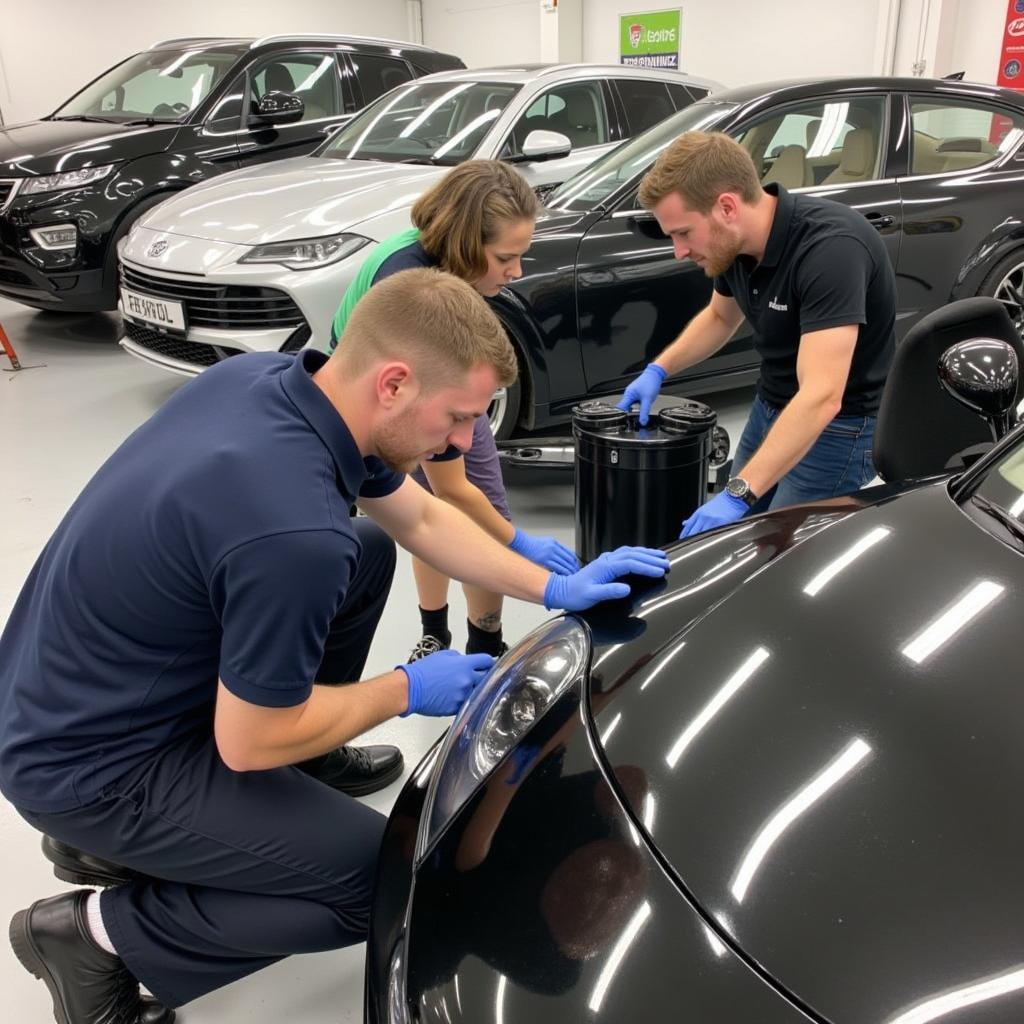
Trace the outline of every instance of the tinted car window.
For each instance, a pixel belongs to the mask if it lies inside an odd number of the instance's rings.
[[[735,137],[750,153],[764,183],[778,182],[787,188],[793,188],[874,180],[878,178],[883,149],[882,142],[885,119],[885,99],[879,95],[850,99],[822,98],[767,113],[744,125]]]
[[[675,102],[677,109],[681,109],[690,103],[704,98],[709,94],[707,89],[694,86],[684,86],[670,82],[667,87]]]
[[[506,83],[462,81],[414,83],[378,99],[332,138],[316,155],[337,158],[382,160],[392,162],[420,161],[426,163],[455,164],[472,156],[484,136],[521,87]]]
[[[353,53],[350,57],[358,80],[362,89],[364,103],[369,103],[391,90],[408,82],[414,77],[408,65],[402,60],[377,55]]]
[[[271,91],[281,91],[297,95],[304,103],[303,120],[314,120],[342,114],[337,66],[333,54],[314,53],[310,54],[280,54],[268,59],[257,66],[250,75],[250,109],[254,112],[261,97]]]
[[[658,81],[622,79],[614,82],[627,116],[630,135],[634,135],[656,124],[674,112],[676,108],[672,100],[666,83]]]
[[[956,171],[981,165],[1014,147],[1021,139],[1024,120],[1020,115],[979,105],[946,100],[939,102],[911,99],[913,131],[911,173],[916,175]]]
[[[609,141],[607,118],[603,95],[598,82],[570,82],[557,86],[541,95],[531,103],[517,122],[502,153],[502,157],[520,155],[526,138],[531,131],[539,129],[558,132],[568,137],[574,149],[605,143]]]
[[[661,151],[683,132],[691,130],[710,130],[736,108],[736,104],[711,101],[694,104],[634,138],[620,145],[565,182],[546,199],[545,205],[556,210],[579,211],[588,210],[614,193],[623,185],[645,171]]]
[[[149,118],[176,120],[197,107],[238,60],[239,51],[227,49],[205,49],[183,50],[160,49],[136,55],[109,71],[83,90],[55,112],[54,117],[90,116],[119,121]]]

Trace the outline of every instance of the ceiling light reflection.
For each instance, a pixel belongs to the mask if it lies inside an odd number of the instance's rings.
[[[901,653],[917,664],[921,663],[936,650],[950,640],[997,597],[1005,590],[1004,586],[988,580],[983,580],[975,585],[950,608],[937,618],[903,648]]]
[[[1018,969],[951,991],[941,996],[930,998],[891,1020],[888,1024],[926,1024],[948,1014],[983,1001],[998,997],[1024,988],[1024,969]]]
[[[669,768],[674,768],[680,758],[690,744],[720,710],[751,677],[769,656],[768,650],[759,646],[725,683],[686,728],[673,745],[666,756],[666,762]]]
[[[717,957],[721,957],[725,955],[727,951],[727,947],[723,943],[709,926],[704,925],[704,931],[713,951]]]
[[[730,888],[733,896],[737,902],[742,902],[754,875],[772,847],[790,825],[855,768],[871,752],[871,748],[863,739],[855,738],[837,757],[775,812],[758,833],[741,862]]]
[[[815,596],[837,575],[868,550],[883,539],[891,534],[891,529],[883,527],[873,529],[843,553],[829,563],[803,588],[803,592],[809,596]]]
[[[623,959],[651,914],[652,910],[650,903],[645,901],[629,922],[613,948],[600,974],[588,1004],[590,1010],[595,1013],[599,1012],[608,989]]]
[[[503,973],[500,977],[497,988],[495,1000],[495,1020],[496,1024],[503,1024],[503,1007],[505,991],[507,984],[507,978]]]
[[[644,796],[642,818],[645,829],[650,835],[652,833],[655,813],[655,800],[653,795],[649,792]]]
[[[662,670],[667,665],[673,660],[676,655],[686,644],[685,640],[680,640],[670,646],[658,661],[656,667],[651,670],[639,688],[641,692],[648,687]]]
[[[600,737],[602,746],[606,746],[609,739],[622,720],[622,713],[617,713]]]

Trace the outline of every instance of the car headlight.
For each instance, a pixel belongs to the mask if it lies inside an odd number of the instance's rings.
[[[532,632],[511,649],[463,707],[449,731],[437,757],[420,824],[416,852],[418,863],[453,817],[516,744],[520,742],[555,701],[585,671],[591,648],[588,631],[580,621],[569,616],[552,620]]]
[[[114,170],[115,164],[108,164],[79,170],[39,176],[22,180],[19,190],[19,196],[69,189],[91,184],[106,177]]]
[[[311,269],[330,265],[343,259],[367,245],[371,240],[362,236],[348,233],[311,239],[304,239],[271,243],[255,247],[239,259],[239,263],[266,263],[279,264],[294,270]]]

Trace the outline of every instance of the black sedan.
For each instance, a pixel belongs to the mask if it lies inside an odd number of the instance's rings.
[[[862,78],[752,86],[720,92],[685,109],[610,153],[551,194],[524,266],[525,276],[497,298],[498,310],[521,354],[522,381],[491,408],[497,436],[505,439],[521,428],[542,429],[567,423],[573,405],[588,397],[618,394],[709,299],[711,283],[693,262],[674,260],[671,245],[649,213],[637,207],[638,182],[664,147],[683,131],[695,129],[727,131],[749,150],[764,180],[841,201],[862,212],[883,236],[896,271],[899,292],[898,335],[923,315],[952,300],[980,294],[1003,298],[1019,325],[1024,324],[1024,202],[1021,181],[1024,170],[1024,98],[1018,92],[952,80]],[[666,390],[679,394],[704,393],[753,381],[759,362],[744,328],[717,356],[681,374]]]
[[[1022,715],[1017,638],[1024,573],[1024,427],[960,477],[780,510],[672,546],[669,578],[642,588],[627,602],[549,621],[507,655],[412,776],[394,807],[384,842],[368,951],[366,1019],[370,1024],[562,1024],[573,1021],[727,1024],[1018,1024],[1024,1017],[1024,852]]]

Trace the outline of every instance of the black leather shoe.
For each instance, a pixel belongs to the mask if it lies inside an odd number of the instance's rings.
[[[372,745],[364,747],[342,746],[320,757],[303,762],[297,765],[304,771],[335,789],[353,796],[364,796],[384,788],[400,776],[404,766],[403,756],[397,747],[386,745]]]
[[[127,883],[141,877],[138,873],[115,863],[103,859],[44,834],[41,845],[44,856],[54,864],[53,873],[59,879],[73,884],[99,887],[109,887]]]
[[[176,1013],[154,1000],[141,997],[138,983],[118,957],[103,950],[91,939],[86,916],[86,901],[92,890],[79,890],[39,901],[14,915],[9,928],[10,943],[17,958],[28,971],[45,983],[52,997],[56,1024],[172,1024]]]

